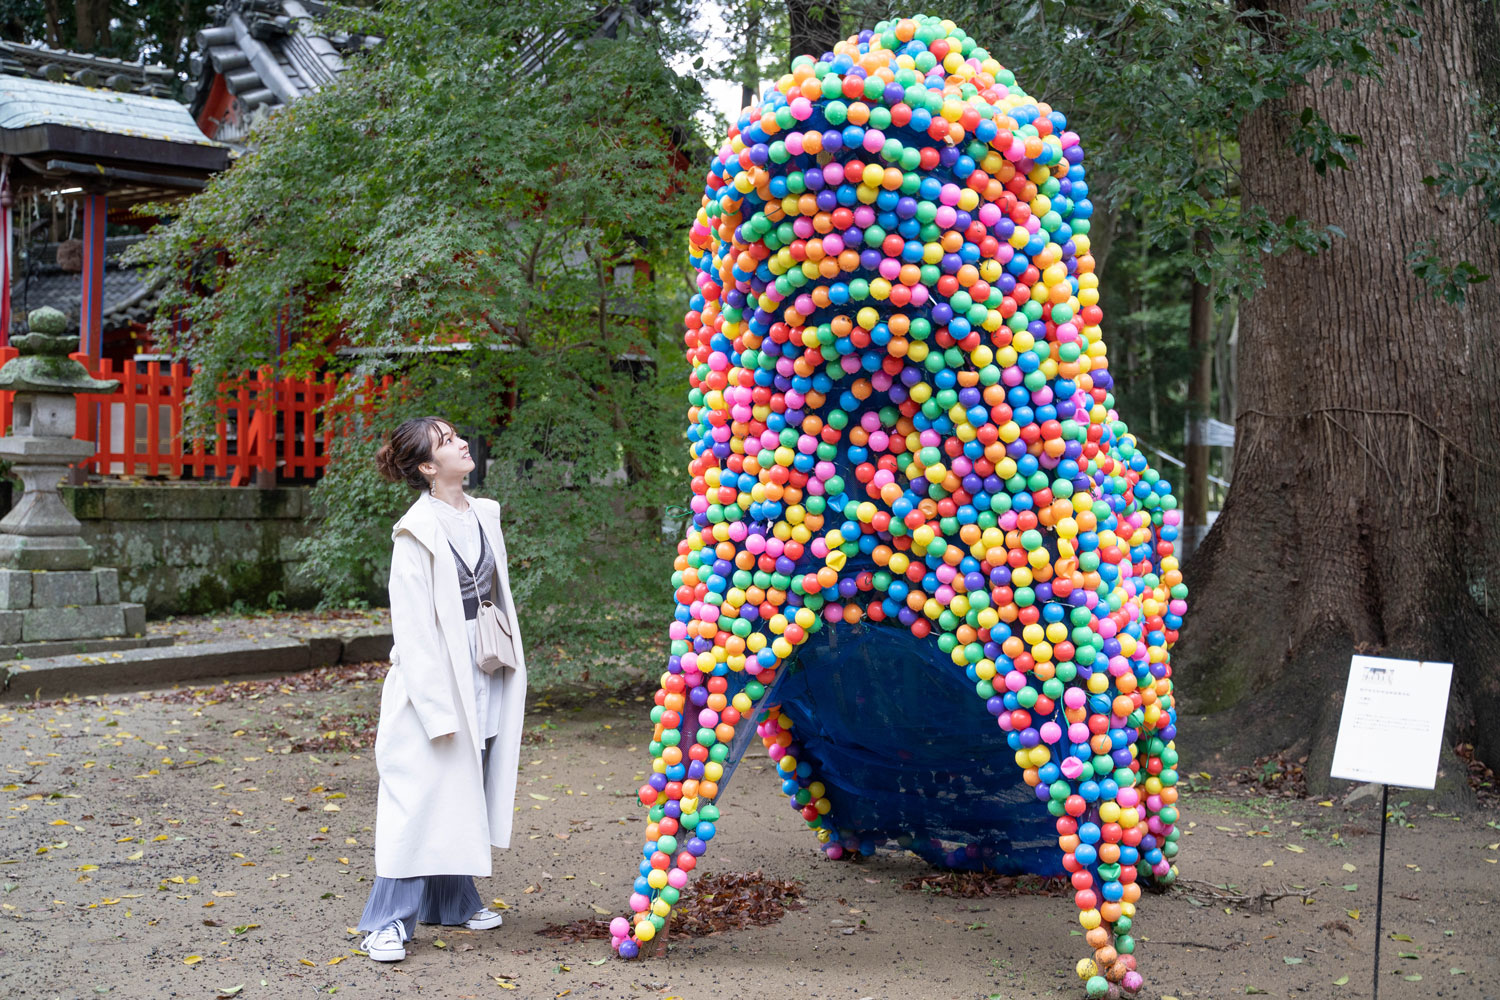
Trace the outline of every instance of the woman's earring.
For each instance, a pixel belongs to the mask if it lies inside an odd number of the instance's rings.
[[[434,477],[433,479],[429,480],[429,491],[431,495],[435,496],[435,491],[436,481]]]

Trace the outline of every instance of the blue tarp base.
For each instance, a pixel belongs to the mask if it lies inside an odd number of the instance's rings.
[[[799,649],[795,664],[787,664],[762,704],[778,704],[795,723],[794,734],[803,749],[798,761],[811,765],[812,779],[824,783],[832,808],[829,815],[842,843],[869,854],[879,847],[908,849],[939,867],[1049,876],[1063,874],[1053,818],[1022,777],[1006,738],[964,674],[931,638],[920,639],[905,628],[865,621],[855,624],[826,624]]]

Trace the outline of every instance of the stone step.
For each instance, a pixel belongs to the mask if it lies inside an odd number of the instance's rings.
[[[258,641],[241,640],[213,643],[189,644],[40,657],[0,663],[0,701],[16,701],[161,687],[183,682],[215,680],[244,675],[292,673],[340,662],[361,662],[388,657],[393,642],[390,632],[361,632],[347,636],[276,637]]]
[[[131,636],[127,637],[4,644],[0,644],[0,669],[4,666],[3,661],[20,660],[30,661],[36,659],[69,655],[110,653],[141,648],[171,646],[173,639],[169,636]]]

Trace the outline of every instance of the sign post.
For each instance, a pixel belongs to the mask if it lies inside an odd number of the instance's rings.
[[[1373,972],[1374,997],[1378,1000],[1388,785],[1429,789],[1434,788],[1452,673],[1452,664],[1389,659],[1356,655],[1352,658],[1330,777],[1367,782],[1378,782],[1382,785]]]

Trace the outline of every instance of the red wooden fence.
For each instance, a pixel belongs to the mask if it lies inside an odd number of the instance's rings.
[[[176,363],[102,360],[92,365],[82,353],[71,356],[88,366],[96,378],[118,380],[122,385],[111,394],[87,394],[78,396],[78,438],[95,440],[98,451],[83,467],[100,474],[227,480],[233,485],[316,479],[324,471],[339,422],[354,406],[369,413],[393,383],[390,375],[377,380],[366,376],[353,401],[330,405],[343,386],[335,376],[276,379],[267,367],[222,384],[213,436],[184,440],[184,405],[194,377],[187,365]],[[9,429],[12,417],[12,392],[0,392],[0,428]],[[0,347],[0,366],[18,354],[15,347]]]

